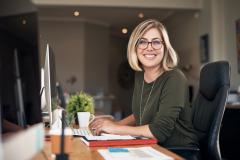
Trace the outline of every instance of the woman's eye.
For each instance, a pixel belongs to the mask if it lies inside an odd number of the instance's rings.
[[[155,40],[157,41],[153,41],[151,42],[155,45],[160,45],[161,43],[161,41]]]
[[[147,42],[143,40],[141,40],[140,39],[139,44],[146,44]]]

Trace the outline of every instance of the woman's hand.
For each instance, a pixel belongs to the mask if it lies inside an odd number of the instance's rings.
[[[107,119],[103,118],[100,118],[95,120],[90,124],[89,128],[90,126],[90,129],[95,130],[95,132],[98,136],[99,135],[103,132],[113,134],[118,130],[116,129],[120,126],[117,123],[112,120]]]
[[[94,120],[89,126],[90,129],[95,129],[95,131],[96,135],[100,135],[103,132],[111,134],[126,135],[138,136],[142,136],[150,138],[152,138],[156,139],[149,129],[149,125],[135,126],[124,125],[120,123],[118,122],[120,121],[116,121],[104,118],[98,118]]]

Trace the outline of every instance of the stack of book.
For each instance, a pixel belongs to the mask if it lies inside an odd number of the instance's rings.
[[[111,146],[115,146],[132,145],[140,145],[145,144],[143,145],[150,144],[156,144],[157,142],[157,140],[156,139],[152,139],[143,137],[126,136],[119,135],[115,135],[103,134],[105,135],[97,136],[82,136],[81,139],[85,144],[91,147],[96,147]]]

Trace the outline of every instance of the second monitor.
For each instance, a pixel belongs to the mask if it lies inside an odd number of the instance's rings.
[[[44,89],[42,93],[44,93],[43,96],[45,95],[46,105],[44,109],[43,107],[43,110],[48,112],[49,116],[49,119],[50,127],[53,123],[53,119],[52,112],[54,108],[57,104],[57,95],[56,82],[56,78],[55,61],[55,57],[53,51],[47,43],[46,52],[44,70],[44,78],[42,78],[42,80],[44,79]],[[44,97],[41,99],[44,100]]]

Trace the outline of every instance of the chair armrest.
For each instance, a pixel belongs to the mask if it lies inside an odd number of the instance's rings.
[[[168,150],[175,151],[193,151],[198,152],[201,150],[197,147],[167,147]]]
[[[197,147],[167,147],[167,149],[183,157],[187,160],[200,160],[201,158],[200,153],[200,149]]]

